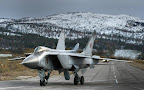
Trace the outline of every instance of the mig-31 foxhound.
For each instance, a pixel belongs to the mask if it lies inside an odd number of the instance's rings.
[[[74,84],[77,85],[79,81],[83,86],[84,82],[84,78],[82,75],[81,78],[78,74],[78,72],[80,69],[83,70],[88,67],[92,68],[100,61],[98,60],[103,60],[103,59],[107,60],[118,61],[126,61],[124,60],[118,60],[114,59],[102,58],[98,56],[92,56],[92,51],[96,35],[96,33],[94,32],[88,42],[82,53],[78,53],[75,51],[77,51],[79,47],[79,43],[78,45],[77,43],[73,50],[65,50],[65,38],[64,31],[62,31],[60,35],[58,43],[56,49],[52,49],[42,46],[40,46],[36,47],[33,53],[26,54],[27,57],[18,58],[14,59],[8,59],[10,60],[14,60],[25,59],[20,63],[27,67],[33,69],[37,69],[39,73],[40,81],[40,86],[45,86],[45,82],[46,84],[48,80],[50,75],[51,71],[56,70],[58,70],[59,73],[64,72],[65,81],[70,79],[70,76],[69,71],[72,71],[75,77],[74,78]],[[47,75],[45,75],[45,72],[47,72]]]

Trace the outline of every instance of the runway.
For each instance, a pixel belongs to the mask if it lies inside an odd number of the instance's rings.
[[[19,80],[0,81],[0,90],[6,90],[4,89],[11,90],[49,90],[76,90],[74,89],[83,90],[144,90],[144,71],[137,68],[133,67],[126,63],[122,62],[109,62],[108,65],[95,65],[95,68],[91,69],[88,69],[86,73],[84,74],[85,80],[85,84],[83,85],[77,84],[79,85],[74,85],[73,82],[74,77],[73,73],[70,80],[66,81],[62,75],[54,76],[50,77],[48,84],[46,86],[42,86],[42,88],[39,84],[39,77],[35,77],[27,79]],[[80,72],[79,75],[81,76]],[[106,62],[105,64],[107,64]]]

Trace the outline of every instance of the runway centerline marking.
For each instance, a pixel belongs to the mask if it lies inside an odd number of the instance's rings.
[[[115,71],[114,74],[115,76]]]
[[[119,80],[115,79],[116,83],[118,83],[118,81]]]
[[[115,71],[114,64],[113,67],[113,71],[116,84],[118,84],[118,82]]]

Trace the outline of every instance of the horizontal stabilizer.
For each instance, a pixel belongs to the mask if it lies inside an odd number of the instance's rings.
[[[73,50],[77,51],[79,48],[79,43],[77,43],[74,48]]]

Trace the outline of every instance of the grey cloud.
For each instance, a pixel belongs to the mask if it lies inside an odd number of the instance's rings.
[[[143,13],[144,5],[144,0],[0,0],[0,13],[1,11],[0,17],[12,17],[16,18],[23,17],[28,17],[26,16],[34,17],[45,16],[53,14],[71,12],[92,12],[106,14],[127,14],[139,17],[144,18],[144,11]]]

